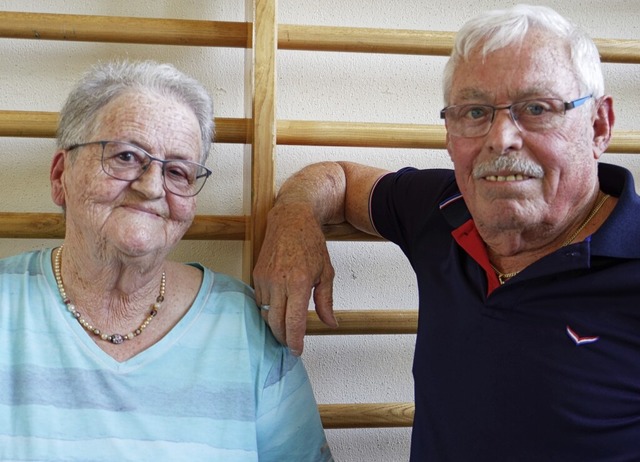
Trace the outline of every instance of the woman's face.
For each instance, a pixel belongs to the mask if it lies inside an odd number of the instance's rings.
[[[55,203],[66,208],[66,240],[94,247],[94,251],[106,255],[114,251],[132,257],[167,254],[182,237],[191,224],[195,214],[196,202],[195,197],[181,197],[166,191],[164,187],[161,163],[153,162],[140,178],[131,182],[119,180],[109,176],[102,170],[101,161],[102,146],[97,144],[76,148],[74,152],[62,151],[56,155],[52,168],[52,193]],[[102,141],[120,141],[139,146],[153,156],[160,159],[183,159],[200,163],[201,143],[199,124],[193,112],[186,106],[174,100],[148,92],[130,93],[119,96],[103,108],[97,118],[93,132],[85,142]]]

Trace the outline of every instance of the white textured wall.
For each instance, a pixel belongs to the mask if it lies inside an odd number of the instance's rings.
[[[279,53],[278,78],[278,118],[287,119],[415,123],[437,124],[442,101],[439,78],[446,58],[427,57],[284,51]],[[72,83],[84,69],[97,60],[123,56],[169,61],[204,82],[214,97],[216,117],[244,117],[244,50],[13,40],[0,40],[0,109],[58,111]],[[412,401],[411,367],[414,336],[308,338],[304,357],[320,403],[349,402]],[[511,5],[516,1],[466,0],[280,0],[277,17],[281,23],[455,31],[469,16],[486,9]],[[387,243],[332,243],[330,247],[337,273],[335,299],[338,309],[415,309],[417,298],[413,274],[397,248]],[[68,0],[62,1],[0,0],[0,10],[245,21],[244,0],[176,0],[100,1]],[[41,139],[0,138],[0,211],[57,211],[49,199],[48,169],[54,145],[53,140]],[[446,153],[421,150],[395,150],[287,147],[278,148],[277,183],[305,164],[324,159],[348,159],[395,169],[408,164],[425,167],[450,165]],[[638,22],[640,3],[635,0],[590,0],[532,1],[553,7],[582,25],[596,38],[640,38]],[[410,429],[328,430],[336,459],[340,461],[407,461]],[[242,146],[216,145],[210,163],[215,175],[200,196],[199,213],[214,214],[242,214]],[[632,65],[604,64],[608,92],[614,95],[618,129],[640,130],[640,71]],[[184,260],[198,260],[216,270],[241,277],[241,243],[227,242],[188,242],[181,244],[174,257]],[[0,240],[0,258],[27,249],[56,245],[56,241]],[[640,181],[640,156],[605,155],[605,161],[628,165]]]

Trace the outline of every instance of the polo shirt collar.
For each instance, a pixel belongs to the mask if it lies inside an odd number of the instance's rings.
[[[616,206],[605,222],[593,235],[591,241],[591,255],[597,255],[624,258],[640,258],[640,198],[636,193],[633,176],[627,169],[615,165],[599,163],[599,173],[600,187],[605,192],[619,198]]]

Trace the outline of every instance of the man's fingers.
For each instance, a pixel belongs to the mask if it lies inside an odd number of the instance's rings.
[[[286,344],[294,355],[299,356],[302,354],[307,321],[309,300],[310,301],[312,286],[302,286],[288,294],[286,302],[286,318],[285,322],[286,326]]]
[[[333,285],[332,280],[328,282],[322,282],[315,287],[314,294],[314,300],[316,312],[320,320],[329,327],[338,327],[338,322],[333,311]]]
[[[286,335],[287,345],[293,355],[298,356],[302,354],[304,346],[304,336],[306,332],[307,315],[308,309],[303,312],[297,310],[288,311],[286,323]]]
[[[270,307],[266,318],[272,332],[278,341],[283,345],[287,345],[286,325],[286,315],[287,303],[286,296],[279,291],[272,291],[269,296],[270,304],[269,302]]]

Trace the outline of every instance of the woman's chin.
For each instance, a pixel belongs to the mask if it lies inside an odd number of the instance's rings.
[[[143,257],[149,255],[154,255],[166,248],[164,241],[163,243],[156,237],[143,233],[134,235],[123,236],[121,240],[114,242],[114,246],[119,252],[132,258]]]

